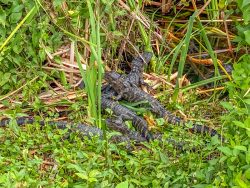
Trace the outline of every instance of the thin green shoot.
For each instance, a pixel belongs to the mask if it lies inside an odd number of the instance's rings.
[[[205,30],[199,18],[196,18],[198,24],[199,30],[200,28],[201,35],[206,45],[208,52],[212,59],[215,69],[215,76],[219,76],[218,64],[216,55],[213,50],[210,42],[209,41],[209,40],[205,32]],[[216,80],[214,83],[214,87],[216,87],[217,83],[216,85]]]
[[[224,75],[221,75],[221,76],[214,77],[209,79],[203,80],[190,85],[186,86],[181,89],[182,92],[185,92],[191,89],[194,89],[204,85],[206,85],[210,83],[224,79],[228,76]]]
[[[34,16],[37,10],[38,9],[34,6],[22,20],[15,28],[3,43],[0,47],[0,51],[4,50],[3,49],[15,34],[25,22],[27,19]]]
[[[173,96],[173,101],[176,101],[179,91],[179,79],[182,77],[185,64],[190,40],[192,38],[191,34],[192,34],[193,25],[195,18],[197,14],[197,11],[190,17],[188,26],[183,45],[178,48],[179,50],[182,49],[181,53],[180,60],[178,68],[178,72],[176,85]]]

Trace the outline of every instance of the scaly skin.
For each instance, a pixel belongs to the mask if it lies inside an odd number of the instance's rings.
[[[109,84],[105,84],[107,85],[102,86],[102,100],[101,105],[103,110],[104,109],[108,108],[112,110],[116,116],[123,120],[133,120],[132,124],[135,128],[141,135],[149,140],[151,137],[150,133],[148,131],[148,127],[146,121],[125,107],[116,102],[112,100],[111,99],[118,94],[116,92]],[[129,74],[124,77],[125,78],[124,83],[128,84],[129,85],[135,85],[139,86],[144,84],[143,76],[144,66],[147,65],[152,57],[152,53],[148,52],[145,52],[133,59],[131,63],[131,70]],[[111,122],[114,127],[114,122],[110,121],[105,121],[110,124],[111,124]],[[119,124],[121,127],[122,123],[116,120],[115,122]],[[125,134],[124,131],[123,134]]]
[[[52,126],[54,126],[59,129],[64,129],[69,128],[69,132],[78,132],[82,135],[80,136],[86,136],[89,138],[91,138],[93,136],[99,136],[100,139],[103,139],[103,131],[100,129],[96,127],[83,124],[82,124],[70,125],[68,122],[64,121],[47,121],[49,122],[42,121],[38,121],[39,125],[42,126],[43,126],[46,124]],[[115,135],[117,136],[113,136],[110,138],[111,142],[118,143],[124,142],[126,143],[126,147],[127,149],[131,149],[130,140],[129,135],[124,135],[126,136],[120,135]],[[36,122],[37,122],[33,117],[19,117],[15,119],[18,126],[22,126],[28,124],[32,124]],[[11,120],[6,118],[7,119],[4,119],[0,120],[0,127],[7,127]]]
[[[147,141],[145,137],[142,136],[138,133],[127,128],[122,119],[118,118],[119,119],[107,119],[106,122],[108,126],[109,129],[117,131],[122,133],[124,135],[114,135],[110,138],[111,142],[116,143],[125,143],[125,145],[126,149],[131,151],[133,149],[131,144],[131,140],[133,140],[137,143],[139,143]],[[69,129],[69,133],[72,132],[76,132],[80,133],[81,136],[87,136],[89,139],[93,136],[99,136],[100,139],[103,139],[103,134],[102,130],[96,127],[83,124],[72,125],[65,121],[56,121],[58,122],[50,121],[47,122],[43,121],[38,121],[39,125],[43,126],[46,124],[52,126],[54,126],[59,129],[64,129],[68,128]],[[19,117],[15,119],[18,126],[22,126],[28,124],[32,124],[36,122],[37,122],[33,117]],[[7,119],[4,119],[0,120],[0,127],[7,127],[11,120],[6,118]],[[168,140],[169,142],[174,144],[174,146],[177,145],[177,149],[181,149],[180,144],[177,143],[171,140]],[[153,139],[161,139],[161,137],[154,135]]]
[[[112,98],[116,95],[116,91],[109,85],[105,85],[107,86],[103,86],[102,93],[102,109],[110,108],[118,118],[115,122],[120,126],[122,126],[122,122],[120,121],[127,120],[132,120],[132,123],[136,130],[144,137],[148,140],[152,138],[151,134],[148,131],[148,127],[146,121],[127,108],[112,100],[110,99]],[[127,84],[128,86],[133,85],[139,86],[144,84],[143,76],[144,66],[147,65],[152,57],[152,53],[148,52],[144,52],[139,56],[133,59],[131,63],[131,70],[129,74],[125,76],[124,84]],[[114,126],[114,121],[112,123]],[[112,122],[107,121],[110,123]]]
[[[127,108],[121,105],[116,101],[113,100],[106,97],[102,97],[102,104],[101,102],[102,109],[107,109],[107,108],[111,109],[116,116],[120,118],[124,121],[127,120],[132,120],[132,123],[136,130],[144,137],[148,140],[150,140],[152,137],[150,133],[148,131],[148,126],[146,121]]]
[[[181,118],[177,117],[163,107],[158,100],[152,97],[152,96],[135,86],[127,86],[129,85],[123,83],[124,77],[122,77],[119,73],[113,72],[108,72],[104,75],[106,80],[118,94],[117,98],[116,96],[116,101],[122,98],[130,102],[133,102],[148,101],[151,111],[158,115],[160,117],[164,118],[167,122],[172,124],[175,125],[182,125],[184,126],[188,123],[184,121]],[[194,124],[192,128],[190,128],[190,131],[195,132],[206,134],[208,133],[212,136],[218,135],[219,138],[221,138],[221,135],[217,133],[217,131],[207,126]]]
[[[109,99],[110,94],[113,98],[115,92],[112,88],[108,87],[106,87],[110,89],[109,90],[105,90],[107,93],[104,92],[102,96],[102,109],[110,108],[117,117],[115,118],[110,119],[106,119],[106,123],[108,128],[115,130],[122,133],[122,134],[126,135],[131,139],[136,141],[137,142],[141,142],[149,140],[154,140],[156,139],[161,141],[162,139],[162,134],[151,134],[148,130],[146,121],[142,118],[138,116],[132,111],[125,107],[121,105],[116,101]],[[174,147],[180,150],[183,150],[183,143],[179,143],[172,139],[168,139],[167,142],[173,144]],[[127,128],[127,127],[124,123],[125,120],[132,120],[132,124],[138,132],[133,131]]]
[[[123,80],[124,84],[140,86],[142,85],[146,85],[143,78],[144,66],[148,64],[151,59],[153,54],[150,52],[144,52],[132,60],[131,65],[131,70],[129,74],[125,76],[125,79]]]
[[[136,132],[129,129],[125,124],[123,120],[119,117],[117,118],[107,119],[106,122],[109,128],[116,131],[120,132],[124,135],[135,141],[137,142],[135,143],[139,143],[147,141],[145,137],[142,136]],[[167,141],[167,143],[172,144],[174,148],[184,151],[184,147],[185,143],[183,142],[178,142],[173,139],[169,138],[165,141]],[[157,133],[156,134],[152,134],[152,140],[159,140],[161,144],[163,138],[163,134]],[[136,118],[133,120],[138,122],[134,122],[132,123],[139,124],[140,119]]]
[[[144,66],[147,65],[152,57],[152,53],[150,52],[145,52],[138,56],[132,60],[131,65],[131,70],[129,74],[123,76],[124,80],[123,81],[124,85],[129,86],[135,85],[139,87],[139,86],[144,85],[148,85],[144,83],[143,76]],[[107,85],[102,86],[102,97],[106,98],[107,95],[109,99],[110,98],[111,95],[112,97],[116,95],[116,93],[115,91],[110,84],[105,84]],[[120,77],[119,73],[117,79],[120,78]]]
[[[126,76],[126,80],[123,82],[125,82],[130,85],[130,84],[138,86],[142,85],[146,85],[143,79],[144,66],[146,66],[149,62],[151,59],[153,55],[151,52],[143,52],[143,53],[133,59],[131,63],[131,70],[129,74],[127,75]],[[85,88],[85,85],[83,81],[77,86],[81,89]],[[106,90],[106,88],[111,88],[107,85],[104,85],[102,88],[102,90]]]
[[[112,119],[110,118],[106,119],[106,123],[108,127],[109,128],[113,130],[117,131],[127,136],[133,140],[134,140],[138,143],[142,142],[147,141],[145,137],[141,136],[138,132],[130,130],[125,124],[121,117],[117,117],[119,118],[112,118]]]
[[[160,102],[147,93],[135,86],[129,86],[123,82],[124,79],[119,73],[115,72],[107,72],[104,77],[105,77],[106,80],[118,94],[118,95],[116,98],[116,100],[120,100],[122,98],[130,102],[133,102],[148,101],[152,111],[162,117],[166,110],[164,108],[160,103]]]
[[[41,120],[41,121],[37,121],[33,118],[35,117],[18,117],[15,119],[18,126],[22,126],[28,124],[32,124],[36,122],[40,123],[38,124],[42,126],[43,126],[46,124],[53,126],[54,126],[59,129],[66,129],[69,124],[68,122],[64,121],[48,121],[48,122]],[[89,126],[84,124],[79,124],[70,126],[70,130],[76,131],[80,131],[84,136],[88,136],[97,135],[101,137],[103,136],[102,131],[98,128],[93,126]],[[5,127],[9,124],[11,120],[6,118],[7,119],[2,119],[0,122],[0,127]]]

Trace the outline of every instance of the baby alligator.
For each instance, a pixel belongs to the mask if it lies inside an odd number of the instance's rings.
[[[110,86],[112,85],[108,85],[105,87],[104,85],[102,92],[102,107],[103,109],[110,108],[118,118],[117,120],[112,123],[116,122],[120,125],[123,123],[120,121],[128,120],[132,120],[132,123],[136,130],[140,133],[142,137],[146,138],[148,140],[152,139],[152,135],[148,132],[148,128],[147,123],[144,119],[138,116],[133,112],[127,108],[123,106],[111,99],[113,97],[117,94],[115,90]],[[144,66],[148,64],[153,54],[150,52],[144,52],[138,56],[133,59],[131,63],[131,70],[129,74],[124,76],[123,79],[124,77],[123,83],[128,86],[132,84],[136,86],[146,85],[145,84],[143,78]]]
[[[89,138],[91,138],[93,136],[99,136],[100,139],[103,139],[103,131],[100,129],[96,127],[83,124],[80,123],[76,125],[69,124],[68,122],[64,121],[48,121],[48,122],[41,120],[42,121],[37,121],[32,117],[28,117],[24,116],[26,117],[19,117],[15,119],[18,126],[22,126],[28,124],[32,124],[36,122],[41,126],[45,126],[46,124],[52,126],[56,126],[56,128],[60,129],[64,129],[68,128],[69,130],[69,132],[76,132],[80,133],[81,136],[86,136]],[[130,142],[131,139],[136,141],[137,142],[141,142],[141,140],[136,137],[130,137],[130,134],[125,134],[127,135],[115,135],[110,137],[111,142],[118,143],[124,142],[126,145],[127,149],[131,149]],[[7,118],[5,119],[0,120],[0,127],[5,127],[9,124],[11,120]],[[111,125],[109,128],[113,128]],[[119,131],[117,128],[116,131]]]
[[[143,142],[147,141],[145,137],[141,136],[142,135],[138,133],[138,132],[130,130],[125,124],[122,118],[120,117],[116,118],[110,118],[106,119],[106,123],[110,129],[123,133],[123,135],[127,135],[130,138],[138,142]]]
[[[114,129],[126,135],[122,136],[115,136],[115,140],[120,141],[128,141],[127,137],[138,142],[144,141],[146,139],[151,139],[152,137],[148,131],[148,129],[146,121],[125,107],[121,106],[117,102],[107,99],[107,96],[115,96],[116,94],[115,90],[109,85],[102,86],[102,105],[103,109],[108,108],[112,109],[119,118],[120,119],[106,119],[106,123],[109,128]],[[127,79],[128,82],[132,82],[138,84],[143,82],[142,76],[143,72],[144,65],[150,61],[152,54],[148,52],[146,52],[133,59],[131,65],[131,72],[128,74]],[[102,138],[102,130],[95,127],[82,124],[78,124],[74,129],[80,131],[83,135],[87,136],[94,135],[98,135]],[[138,133],[132,131],[128,134],[129,129],[124,127],[122,122],[120,122],[124,120],[132,120],[133,126],[141,133],[141,137]],[[31,124],[35,122],[34,117],[21,117],[16,119],[18,125]],[[63,121],[57,122],[50,121],[46,124],[52,125],[56,125],[57,128],[64,129],[68,123]],[[10,119],[5,119],[0,121],[0,126],[5,126],[9,123]],[[45,121],[39,121],[38,123],[42,126],[45,126]],[[85,86],[82,82],[79,87],[81,88]]]
[[[32,124],[36,122],[41,126],[45,126],[46,124],[52,126],[56,126],[57,129],[66,129],[68,128],[69,133],[74,132],[80,133],[81,137],[88,136],[86,137],[90,138],[93,136],[97,136],[101,139],[103,139],[103,131],[97,127],[91,126],[84,124],[78,123],[80,124],[72,125],[65,121],[50,121],[46,122],[42,120],[41,121],[37,121],[32,117],[27,116],[23,117],[19,117],[15,119],[18,126],[22,126],[28,124]],[[134,142],[139,143],[147,141],[145,137],[142,136],[137,132],[131,130],[125,125],[123,119],[119,118],[112,119],[108,119],[107,118],[106,123],[109,129],[122,133],[122,135],[115,135],[111,136],[110,141],[114,143],[125,143],[125,145],[126,149],[130,151],[133,149],[131,145],[131,140],[136,141]],[[177,149],[182,150],[183,148],[183,143],[178,143],[172,139],[168,139],[167,142],[173,144],[173,146]],[[0,127],[7,127],[11,120],[9,118],[5,118],[5,119],[0,120]],[[152,138],[161,140],[162,136],[163,135],[157,134],[159,135],[155,134]]]
[[[132,123],[135,128],[140,134],[140,135],[148,140],[152,139],[152,135],[149,133],[148,128],[147,122],[142,118],[136,115],[137,114],[133,112],[127,108],[119,104],[118,102],[108,98],[109,97],[102,97],[102,103],[101,101],[102,109],[111,109],[115,116],[116,116],[119,118],[124,121],[128,120],[132,120]]]
[[[157,140],[162,141],[163,135],[161,134],[152,134],[152,133],[148,131],[148,126],[146,121],[142,118],[136,115],[134,112],[127,108],[119,104],[118,102],[113,100],[109,98],[109,96],[114,97],[116,92],[108,85],[102,92],[102,109],[107,109],[107,108],[111,109],[116,117],[111,119],[107,119],[106,122],[107,126],[113,130],[119,131],[125,135],[128,135],[128,137],[135,140],[136,137],[137,141],[136,139],[137,143],[139,139],[140,142],[151,140]],[[184,143],[179,143],[177,142],[173,139],[167,139],[166,142],[172,144],[176,149],[183,150],[183,147]],[[123,122],[127,120],[132,120],[132,124],[138,132],[133,131],[129,129],[128,128]]]
[[[118,73],[113,71],[111,72],[107,72],[104,77],[105,79],[119,95],[116,98],[116,100],[120,100],[122,98],[130,102],[133,102],[148,101],[149,107],[150,105],[150,110],[156,114],[160,117],[164,118],[167,122],[172,124],[175,125],[185,125],[189,122],[184,122],[181,118],[177,117],[163,107],[158,100],[153,97],[136,86],[136,85],[124,83],[125,78]],[[208,133],[212,136],[218,135],[219,138],[221,138],[221,135],[217,133],[217,131],[207,126],[194,124],[192,128],[188,129],[193,132],[204,133]]]
[[[147,85],[144,81],[143,77],[144,67],[145,66],[148,64],[151,59],[153,55],[151,52],[144,52],[133,59],[131,63],[131,70],[130,72],[126,77],[124,81],[124,83],[132,83],[138,86],[141,85]],[[82,89],[86,86],[85,85],[84,81],[80,81],[82,82],[77,86],[81,89]],[[110,86],[106,85],[102,88],[106,88],[108,86],[110,89]]]
[[[127,85],[133,84],[137,86],[146,85],[147,85],[144,81],[143,77],[144,67],[144,66],[148,64],[151,59],[153,54],[150,52],[144,52],[132,60],[131,65],[131,70],[129,74],[124,76],[124,81],[123,79],[124,84],[129,84]]]

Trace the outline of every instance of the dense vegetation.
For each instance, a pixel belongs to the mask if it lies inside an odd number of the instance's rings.
[[[193,0],[169,1],[137,1],[131,0],[73,1],[57,0],[53,1],[27,0],[0,0],[0,119],[7,117],[13,119],[7,128],[0,128],[0,187],[183,187],[250,187],[250,57],[249,53],[250,37],[250,2],[246,0],[211,0],[197,1]],[[127,151],[122,144],[117,145],[97,138],[83,140],[77,133],[73,133],[66,140],[67,130],[59,130],[49,126],[41,128],[39,123],[22,127],[16,125],[15,118],[31,114],[38,119],[55,120],[65,119],[71,122],[83,122],[104,128],[104,120],[110,112],[101,115],[100,102],[100,90],[104,71],[112,69],[124,73],[129,69],[128,63],[132,57],[143,51],[153,51],[154,56],[146,70],[145,79],[154,88],[152,92],[167,108],[181,117],[213,127],[225,137],[226,141],[222,142],[217,136],[212,137],[193,134],[180,127],[173,128],[161,119],[137,105],[128,103],[123,104],[133,109],[147,120],[152,130],[164,132],[166,138],[170,137],[188,143],[185,151],[179,151],[169,144],[155,141],[135,147],[134,151]],[[84,80],[86,89],[78,89],[77,84],[80,79]]]

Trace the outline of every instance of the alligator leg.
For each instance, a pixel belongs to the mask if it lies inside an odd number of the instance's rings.
[[[114,118],[108,118],[106,121],[108,128],[112,129],[113,130],[117,131],[123,134],[128,136],[131,139],[136,141],[137,143],[147,141],[147,140],[138,133],[129,129],[125,124],[121,117],[118,117]]]
[[[124,123],[124,122],[121,117],[116,117],[118,118],[110,118],[106,120],[106,122],[109,128],[116,131],[120,132],[129,138],[129,139],[137,141],[135,142],[137,143],[141,143],[147,141],[154,140],[158,140],[161,142],[163,138],[163,134],[160,133],[156,134],[149,133],[149,132],[143,137],[138,133],[129,129]],[[184,147],[185,143],[183,142],[178,142],[173,139],[169,138],[165,141],[168,143],[173,145],[173,147],[179,150],[183,151],[185,150]],[[138,118],[134,118],[136,119],[132,122],[136,125],[143,123],[145,123]],[[146,136],[147,138],[147,139],[145,138]]]
[[[140,132],[142,136],[148,140],[148,141],[151,140],[153,139],[151,138],[153,138],[151,133],[149,132],[147,122],[142,118],[138,116],[136,117],[134,117],[132,121],[132,123],[136,130]]]

